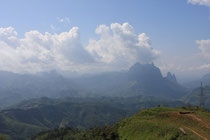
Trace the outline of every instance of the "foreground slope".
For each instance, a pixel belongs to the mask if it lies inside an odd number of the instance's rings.
[[[159,108],[146,109],[131,117],[124,119],[112,126],[107,126],[103,128],[96,128],[84,131],[74,130],[69,128],[58,130],[54,130],[46,132],[41,133],[32,139],[37,140],[48,140],[64,139],[69,140],[67,139],[83,140],[87,139],[98,140],[107,139],[116,140],[120,139],[125,140],[155,140],[159,139],[164,140],[197,140],[202,139],[206,140],[210,139],[210,113],[205,110],[201,108],[193,107],[195,108],[169,108],[163,107]],[[187,111],[192,112],[189,114],[180,114],[180,112],[185,112]],[[186,133],[185,135],[180,129],[183,129]]]
[[[173,108],[154,108],[152,109],[144,110],[132,117],[128,118],[124,120],[119,123],[119,129],[118,131],[121,138],[122,139],[134,140],[135,139],[160,139],[195,139],[195,140],[204,138],[209,139],[210,139],[210,113],[198,108],[185,109],[183,108],[171,109]],[[181,111],[193,111],[193,113],[189,114],[182,114],[178,113]],[[187,134],[188,135],[184,135],[180,130],[180,128],[184,129],[184,130]]]

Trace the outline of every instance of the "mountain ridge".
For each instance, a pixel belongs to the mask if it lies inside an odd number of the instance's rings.
[[[98,93],[103,94],[106,96],[132,96],[143,95],[160,97],[165,98],[179,98],[185,95],[187,93],[186,92],[185,88],[180,85],[176,82],[167,79],[167,77],[163,77],[160,71],[160,69],[153,64],[145,64],[135,63],[128,71],[103,74],[95,76],[77,79],[76,83],[82,87],[84,87],[84,90],[88,91],[93,92],[96,94]]]
[[[45,72],[40,73],[31,75],[27,74],[24,75],[7,72],[0,72],[0,104],[2,108],[9,105],[13,104],[25,99],[38,98],[43,96],[55,98],[70,97],[83,97],[100,96],[123,97],[136,96],[141,95],[148,96],[152,96],[160,98],[174,98],[178,99],[186,94],[185,88],[180,85],[176,82],[174,82],[165,77],[162,76],[160,69],[153,64],[145,64],[135,63],[129,70],[121,72],[112,72],[100,74],[96,74],[91,76],[84,76],[70,79],[66,78],[59,74],[55,71]]]

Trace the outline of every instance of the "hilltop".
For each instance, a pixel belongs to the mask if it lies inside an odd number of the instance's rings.
[[[162,139],[167,140],[186,140],[188,139],[193,140],[197,140],[202,139],[206,140],[210,139],[210,113],[206,110],[202,108],[197,107],[185,108],[186,107],[180,108],[174,108],[161,107],[157,108],[146,109],[141,111],[135,115],[122,120],[115,124],[111,126],[106,126],[102,128],[95,128],[88,130],[84,131],[76,130],[70,128],[62,129],[56,129],[51,131],[43,132],[32,139],[35,140],[54,140],[62,138],[64,139],[68,139],[83,140],[87,139],[98,140],[106,139],[113,140],[143,140],[147,139],[152,140]],[[189,112],[189,114],[180,114],[180,112]]]
[[[210,137],[210,113],[201,108],[193,107],[195,108],[155,108],[144,110],[143,110],[136,115],[126,119],[122,121],[118,124],[119,126],[118,132],[121,139],[133,140],[136,139],[151,139],[149,140],[156,139],[164,139],[168,140],[175,139],[184,140],[188,139],[195,140],[199,139],[203,137],[209,139]],[[181,110],[183,112],[193,112],[189,114],[180,114]],[[181,127],[186,132],[185,136],[180,130]]]

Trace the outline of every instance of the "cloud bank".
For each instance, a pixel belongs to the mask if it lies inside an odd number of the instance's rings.
[[[130,65],[136,62],[146,63],[150,63],[158,57],[160,53],[159,51],[155,50],[151,47],[151,41],[149,37],[144,33],[137,35],[134,30],[132,26],[127,23],[122,24],[122,25],[118,23],[114,23],[109,26],[109,27],[105,25],[100,25],[96,30],[96,34],[100,36],[98,40],[93,39],[89,41],[89,44],[86,49],[95,59],[98,62],[120,67],[121,66],[125,66]]]
[[[188,3],[190,3],[194,5],[202,5],[210,7],[210,0],[188,0]]]
[[[171,55],[166,53],[161,55],[161,58],[156,61],[156,65],[160,68],[162,72],[166,74],[169,71],[178,74],[179,78],[187,76],[188,78],[192,78],[196,77],[199,78],[210,71],[210,39],[206,39],[208,40],[197,40],[196,42],[200,51],[193,53],[189,55],[184,54],[182,55],[176,54],[178,55]]]
[[[67,32],[63,32],[59,34],[51,34],[47,32],[43,34],[36,30],[26,32],[23,38],[18,38],[18,34],[13,27],[4,28],[0,28],[0,70],[3,70],[23,73],[28,72],[33,73],[43,71],[51,70],[53,69],[65,71],[80,71],[87,72],[93,69],[97,70],[98,69],[116,69],[127,68],[131,65],[136,62],[149,63],[153,61],[159,56],[160,52],[151,48],[151,41],[148,36],[144,33],[137,35],[133,27],[127,23],[122,24],[116,23],[112,23],[109,27],[105,25],[101,25],[96,29],[96,33],[99,37],[99,39],[90,39],[88,46],[84,46],[80,40],[79,27],[74,27]]]
[[[199,40],[195,42],[199,45],[199,48],[204,56],[208,58],[210,58],[210,39],[206,40]]]

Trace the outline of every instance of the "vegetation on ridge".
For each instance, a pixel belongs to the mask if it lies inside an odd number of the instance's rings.
[[[117,140],[119,139],[124,140],[155,140],[159,139],[164,140],[193,140],[206,139],[210,139],[210,113],[204,109],[198,107],[184,108],[186,107],[180,108],[173,108],[162,107],[156,108],[146,109],[131,117],[124,119],[110,127],[96,128],[84,131],[74,130],[67,128],[68,129],[54,130],[40,133],[40,134],[33,138],[33,140],[49,140],[53,135],[53,140],[61,139],[67,140],[71,138],[75,140],[91,139],[96,140],[104,140],[108,139]],[[187,111],[192,113],[189,114],[180,114],[181,111],[185,112]],[[186,133],[186,135],[179,129],[182,128]]]

